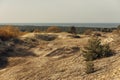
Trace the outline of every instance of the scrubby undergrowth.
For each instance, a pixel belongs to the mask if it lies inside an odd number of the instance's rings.
[[[20,36],[25,34],[27,32],[21,32],[17,27],[11,26],[3,26],[5,27],[0,27],[0,39],[4,41],[9,40],[13,38],[16,38]]]

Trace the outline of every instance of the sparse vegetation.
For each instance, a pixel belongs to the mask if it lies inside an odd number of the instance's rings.
[[[76,34],[76,29],[73,25],[70,29],[69,33]]]
[[[73,34],[65,33],[67,32],[59,33],[44,33],[44,32],[35,34],[37,33],[35,32],[39,32],[38,28],[33,28],[34,32],[22,32],[18,30],[20,29],[10,26],[14,29],[4,27],[0,28],[0,30],[6,32],[4,36],[5,36],[5,38],[2,37],[0,41],[0,69],[4,69],[0,71],[0,80],[5,79],[3,80],[8,80],[9,77],[10,79],[11,80],[18,78],[16,79],[25,79],[23,80],[30,79],[56,79],[71,79],[71,76],[74,80],[77,78],[78,80],[107,79],[115,74],[117,77],[119,74],[119,60],[120,60],[119,56],[120,46],[119,47],[120,41],[119,36],[112,33],[109,33],[97,31],[93,31],[92,34],[96,33],[95,34],[95,36],[94,36],[88,34],[89,36],[88,36],[81,34],[76,34],[73,30]],[[107,57],[113,55],[113,51],[109,48],[111,47],[114,50],[119,54],[116,55],[108,58],[104,58],[103,57]],[[6,39],[6,33],[10,35],[14,34],[16,35],[11,37],[7,38]],[[82,47],[82,46],[85,46],[83,51],[83,55],[82,56],[80,51]],[[34,74],[36,74],[36,72],[39,76],[34,75],[33,77],[29,77]],[[104,44],[110,42],[111,41],[110,47],[109,45],[110,44]],[[15,76],[11,77],[9,76],[16,74]],[[41,27],[40,31],[44,31]],[[91,37],[92,36],[92,37],[89,41],[87,40]],[[65,74],[66,75],[62,75],[61,72]],[[23,36],[21,36],[23,34],[27,34]],[[86,45],[87,41],[89,45]],[[55,68],[57,64],[57,68],[55,70]],[[3,71],[7,69],[7,72]],[[19,70],[19,73],[15,72]],[[68,31],[69,28],[65,29]],[[106,75],[110,75],[108,76],[106,78]],[[7,40],[8,41],[3,41],[3,40]],[[28,65],[29,66],[31,67],[29,69]],[[78,31],[77,26],[76,29]],[[98,60],[94,60],[96,59],[100,59]],[[96,74],[98,75],[100,76],[96,76]],[[51,74],[54,73],[55,75]],[[99,58],[103,58],[103,59],[101,59]],[[34,72],[33,73],[29,73],[32,72]],[[7,31],[8,28],[8,33]],[[22,76],[17,76],[20,75]]]
[[[56,39],[58,37],[55,35],[36,35],[36,38],[47,41],[51,41]]]
[[[120,30],[119,29],[113,30],[112,34],[113,33],[114,34],[120,35]]]
[[[88,45],[84,47],[83,54],[83,55],[87,61],[91,61],[99,58],[107,57],[113,55],[113,53],[108,44],[103,44],[102,46],[101,41],[98,37],[93,37],[95,38],[91,37],[93,38],[88,41]]]
[[[52,27],[48,27],[47,32],[50,32],[57,33],[61,32],[61,29],[55,26],[50,26]]]
[[[33,33],[34,31],[34,33],[38,33],[42,31],[39,29],[34,29]]]
[[[92,35],[96,37],[96,36],[99,37],[97,36],[102,36],[101,33],[96,32]]]
[[[86,64],[86,69],[85,70],[87,71],[84,71],[88,74],[95,72],[94,71],[94,65],[92,61],[87,61]]]
[[[120,25],[118,25],[117,29],[113,30],[112,32],[115,34],[120,35]]]
[[[75,35],[71,34],[73,35],[68,35],[68,37],[73,38],[80,38],[80,36],[79,35]]]
[[[119,29],[120,31],[120,25],[118,25],[117,29]]]
[[[18,28],[11,26],[4,26],[6,27],[1,27],[0,30],[0,39],[3,40],[8,40],[12,38],[15,38],[22,34]]]
[[[87,35],[91,35],[93,31],[92,29],[88,29],[84,31],[84,34]]]

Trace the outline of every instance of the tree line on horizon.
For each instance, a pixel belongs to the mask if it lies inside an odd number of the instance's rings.
[[[117,28],[105,28],[91,27],[82,27],[68,26],[26,26],[22,25],[24,26],[20,26],[16,25],[18,26],[14,26],[17,27],[22,31],[25,31],[32,32],[36,29],[40,29],[39,30],[43,31],[47,30],[48,27],[57,27],[61,29],[61,31],[65,32],[69,32],[69,31],[71,27],[75,27],[76,29],[77,34],[78,33],[82,33],[86,30],[88,29],[92,29],[94,31],[109,32],[111,32]],[[6,25],[1,25],[1,27],[5,26]],[[120,28],[120,24],[118,27]]]

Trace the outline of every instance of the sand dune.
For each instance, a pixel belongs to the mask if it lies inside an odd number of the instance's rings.
[[[4,68],[0,70],[0,80],[119,80],[120,78],[120,67],[119,69],[120,63],[120,48],[118,40],[116,43],[116,41],[118,37],[114,36],[115,35],[110,36],[111,34],[110,33],[102,34],[106,37],[101,37],[103,43],[110,43],[111,46],[115,48],[114,49],[117,53],[116,55],[111,57],[100,59],[94,61],[96,71],[93,73],[89,74],[89,75],[85,73],[85,63],[84,59],[82,55],[81,49],[82,49],[84,45],[86,45],[88,40],[90,37],[85,35],[81,35],[80,34],[81,38],[71,38],[67,36],[71,34],[65,33],[58,33],[48,34],[51,35],[57,35],[57,36],[54,40],[50,41],[46,41],[36,38],[35,33],[31,33],[23,36],[20,39],[25,40],[25,38],[36,39],[38,40],[34,41],[30,41],[29,44],[36,44],[32,47],[29,47],[31,46],[26,44],[28,43],[20,44],[16,44],[15,47],[16,50],[12,52],[14,54],[15,51],[21,53],[21,54],[24,53],[25,54],[30,52],[38,56],[34,56],[32,55],[24,56],[8,57],[8,60],[9,64]],[[40,33],[36,35],[44,35]],[[20,51],[22,50],[26,49],[25,50],[27,51]]]

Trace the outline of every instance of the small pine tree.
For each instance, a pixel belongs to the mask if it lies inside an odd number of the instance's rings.
[[[76,34],[76,28],[73,26],[71,27],[69,32],[73,34]]]
[[[97,37],[94,37],[88,41],[88,45],[84,47],[83,54],[84,58],[85,56],[86,61],[90,61],[100,58],[107,57],[113,55],[113,53],[108,44],[104,44],[104,45],[101,44],[101,40]]]
[[[101,53],[99,53],[101,49],[100,43],[101,45],[100,38],[99,40],[96,36],[95,38],[93,38],[88,41],[88,45],[83,48],[86,50],[83,50],[84,55],[83,53],[83,55],[87,61],[91,61],[95,59],[97,59],[95,58],[99,56],[97,55]]]

